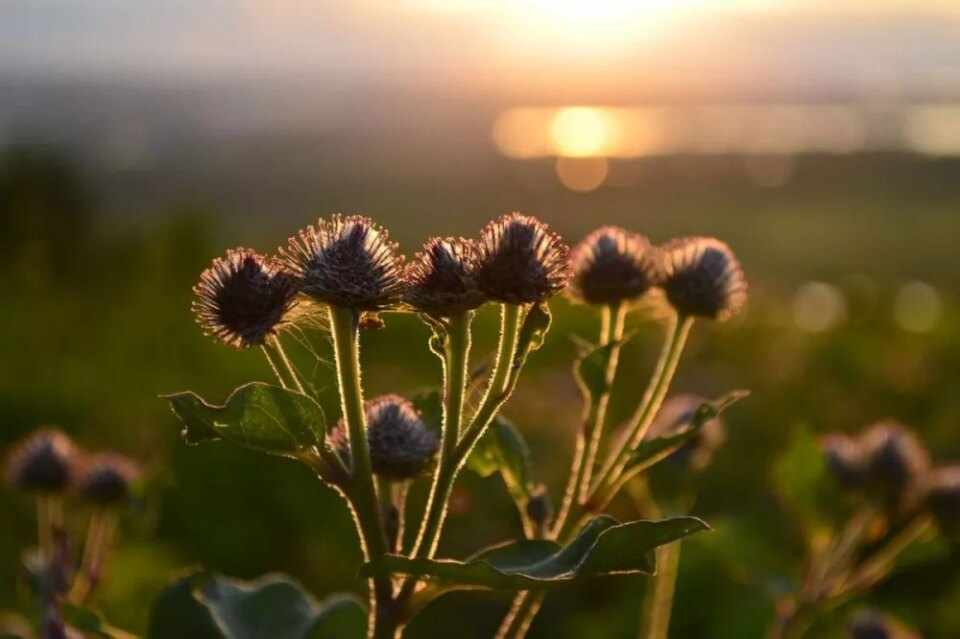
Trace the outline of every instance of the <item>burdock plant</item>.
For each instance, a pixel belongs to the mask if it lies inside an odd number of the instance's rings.
[[[37,504],[38,548],[24,553],[24,564],[29,574],[28,581],[39,603],[38,635],[45,638],[80,636],[77,627],[83,625],[88,632],[102,632],[104,636],[127,637],[126,633],[109,627],[91,611],[83,608],[89,603],[102,581],[111,549],[115,541],[120,513],[134,496],[142,474],[139,465],[131,459],[115,453],[90,453],[80,450],[66,434],[59,429],[45,427],[32,432],[10,448],[6,455],[3,469],[8,483],[18,490],[35,495]],[[74,536],[66,519],[67,504],[90,513],[86,537]],[[73,563],[75,545],[82,545],[83,553],[79,566]]]
[[[662,432],[650,433],[672,379],[694,319],[723,320],[737,312],[745,301],[746,285],[737,260],[726,244],[707,238],[678,239],[658,248],[640,234],[613,227],[598,228],[571,252],[560,236],[534,217],[511,212],[487,224],[476,239],[431,237],[413,259],[406,263],[384,229],[363,216],[333,216],[295,234],[273,259],[240,248],[215,261],[196,288],[195,314],[207,333],[237,348],[261,346],[279,385],[253,382],[236,389],[222,406],[209,403],[190,392],[167,396],[189,444],[221,439],[301,461],[342,495],[353,514],[365,559],[359,574],[369,582],[368,608],[344,599],[323,608],[301,593],[282,615],[299,630],[273,636],[397,638],[419,611],[446,592],[461,589],[511,590],[517,596],[498,636],[523,637],[547,590],[562,583],[612,574],[653,574],[657,548],[708,527],[699,519],[685,516],[620,523],[604,511],[628,480],[708,433],[704,428],[729,401],[700,402]],[[548,487],[530,481],[529,457],[521,433],[501,412],[513,393],[529,356],[542,345],[552,320],[547,302],[565,289],[573,302],[600,310],[599,343],[582,340],[574,371],[584,396],[584,410],[569,478],[556,509]],[[360,355],[361,327],[382,322],[373,318],[382,312],[415,312],[431,330],[428,347],[441,361],[440,385],[408,400],[396,395],[365,399]],[[522,537],[461,559],[436,557],[453,488],[465,467],[482,474],[501,473],[522,523]],[[647,389],[619,434],[608,432],[607,410],[630,315],[641,316],[649,310],[668,319],[665,346]],[[203,573],[176,587],[204,607],[224,637],[242,635],[238,608],[269,589],[292,589],[275,579],[249,586]],[[339,419],[329,423],[317,395],[283,348],[283,338],[318,330],[330,337],[340,398]],[[500,307],[499,340],[488,366],[470,375],[474,314],[485,303]],[[429,485],[423,513],[409,517],[406,496],[409,484],[423,478]],[[227,591],[245,591],[247,598],[225,598]]]

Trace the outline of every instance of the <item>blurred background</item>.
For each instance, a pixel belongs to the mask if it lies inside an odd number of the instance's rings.
[[[5,446],[41,423],[59,424],[85,446],[120,450],[145,460],[155,478],[141,510],[130,519],[99,605],[115,625],[142,633],[151,598],[184,567],[201,564],[244,578],[275,570],[290,572],[318,596],[363,588],[353,572],[361,558],[341,501],[295,464],[223,446],[185,447],[160,393],[189,389],[217,401],[242,382],[270,377],[259,352],[235,352],[204,337],[190,315],[191,287],[212,258],[239,244],[270,252],[303,225],[336,211],[366,213],[385,225],[409,255],[430,235],[474,235],[487,220],[512,209],[535,214],[573,243],[599,224],[620,224],[660,242],[681,234],[717,235],[741,257],[752,290],[748,311],[725,326],[697,326],[674,388],[709,396],[745,387],[754,394],[729,412],[729,439],[703,477],[696,510],[721,532],[685,543],[673,637],[718,639],[760,637],[774,612],[771,592],[799,577],[799,543],[770,487],[771,466],[795,429],[854,430],[887,416],[916,427],[939,462],[960,459],[960,260],[960,5],[950,0],[339,0],[320,3],[303,0],[2,0],[0,4],[0,247],[6,261],[0,331],[0,445]],[[570,372],[574,334],[596,339],[598,317],[557,299],[553,330],[506,411],[531,441],[537,478],[561,491],[581,402]],[[624,577],[555,592],[532,630],[531,637],[636,637],[644,580]],[[884,583],[871,600],[934,638],[960,636],[960,563],[947,551],[921,573],[907,571]],[[389,316],[386,329],[365,334],[367,391],[410,393],[439,381],[439,363],[425,350],[426,329],[413,317]],[[464,477],[441,552],[460,557],[520,530],[499,478]],[[441,599],[411,628],[413,637],[447,636],[453,619],[458,637],[490,637],[508,603],[505,596],[470,593]],[[0,608],[23,607],[18,555],[34,533],[32,503],[6,489],[0,492]],[[638,337],[628,346],[618,382],[623,397],[645,383],[659,344],[658,326],[637,316]],[[496,316],[488,308],[479,315],[477,357],[494,347]],[[313,379],[333,398],[332,371],[321,363]]]

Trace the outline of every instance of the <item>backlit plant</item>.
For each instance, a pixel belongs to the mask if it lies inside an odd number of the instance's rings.
[[[707,528],[702,520],[686,516],[619,522],[604,511],[629,481],[673,453],[696,454],[711,437],[708,425],[740,393],[712,402],[699,400],[657,433],[651,430],[671,383],[692,326],[697,319],[722,321],[739,312],[746,298],[746,281],[733,251],[717,239],[697,237],[675,239],[658,248],[640,234],[609,226],[594,231],[572,250],[538,219],[513,212],[487,224],[476,239],[431,238],[409,263],[399,255],[386,230],[365,217],[337,215],[301,230],[272,258],[239,248],[214,261],[196,287],[195,317],[206,332],[228,345],[262,349],[278,383],[253,382],[236,389],[222,406],[188,392],[167,396],[189,443],[223,440],[301,461],[342,495],[353,515],[365,560],[359,574],[370,583],[367,611],[350,598],[319,606],[281,577],[249,585],[198,573],[175,587],[208,611],[208,622],[227,638],[243,634],[237,612],[272,594],[273,608],[289,604],[290,610],[277,613],[274,637],[398,637],[419,611],[445,592],[461,589],[489,589],[517,593],[498,637],[523,637],[548,590],[561,584],[613,574],[654,574],[657,548]],[[513,393],[529,356],[541,346],[550,326],[549,298],[565,291],[573,302],[600,310],[599,340],[580,340],[574,372],[585,402],[567,484],[555,505],[546,486],[531,483],[523,435],[501,413]],[[368,399],[362,386],[361,327],[381,324],[380,313],[415,312],[432,329],[427,347],[441,360],[442,378],[438,388],[409,399],[392,394]],[[523,524],[522,536],[460,560],[436,556],[455,482],[465,467],[482,474],[501,473]],[[645,314],[665,319],[666,335],[659,360],[645,391],[630,383],[639,400],[617,433],[607,423],[612,387],[631,318]],[[320,330],[332,343],[340,417],[332,420],[320,407],[319,398],[283,348],[286,334],[299,335]],[[485,303],[500,307],[499,343],[482,374],[472,374],[473,315]],[[423,513],[409,513],[406,497],[411,481],[430,484]]]

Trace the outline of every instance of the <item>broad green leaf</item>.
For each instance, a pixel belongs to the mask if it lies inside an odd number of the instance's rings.
[[[672,432],[664,435],[645,439],[633,453],[624,471],[624,476],[632,476],[665,459],[691,440],[696,437],[702,427],[710,420],[718,416],[730,406],[749,395],[748,391],[740,390],[734,390],[715,400],[703,403],[690,417],[687,423],[678,425]]]
[[[528,498],[532,487],[529,480],[530,470],[530,450],[521,433],[511,422],[498,415],[468,457],[467,464],[469,468],[483,477],[487,477],[499,471],[504,475],[504,481],[509,485],[519,490],[520,494]]]
[[[326,425],[324,414],[318,403],[308,396],[289,390],[259,382],[253,382],[237,388],[222,406],[209,404],[193,392],[186,392],[164,396],[184,426],[183,435],[188,444],[192,444],[223,439],[249,448],[282,455],[292,455],[318,445],[323,445]]]
[[[158,596],[152,605],[148,622],[147,639],[170,639],[182,637],[193,639],[226,639],[224,634],[218,628],[208,608],[197,600],[193,594],[195,583],[211,577],[202,573],[196,573],[177,580]]]
[[[363,639],[366,634],[366,613],[362,604],[352,596],[335,596],[319,605],[297,584],[285,576],[269,575],[255,581],[247,582],[204,573],[198,573],[180,580],[159,598],[151,614],[149,638],[164,639],[171,637],[186,637],[201,639]]]
[[[617,574],[652,574],[655,570],[654,548],[708,528],[701,520],[689,516],[657,521],[638,521],[622,524],[608,515],[601,515],[590,521],[570,543],[562,547],[546,541],[521,541],[491,549],[465,561],[414,559],[393,555],[384,556],[364,565],[361,570],[361,577],[391,574],[404,574],[440,582],[446,589],[481,588],[509,590],[540,589],[575,580]]]
[[[544,302],[532,306],[524,319],[519,332],[516,355],[513,364],[515,370],[521,368],[528,355],[542,346],[551,323],[552,317],[549,308]]]

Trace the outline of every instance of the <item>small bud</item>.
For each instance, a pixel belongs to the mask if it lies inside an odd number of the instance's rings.
[[[842,433],[831,433],[822,438],[821,443],[827,468],[842,488],[846,490],[855,490],[864,488],[867,478],[866,461],[860,446],[856,440]]]
[[[205,333],[239,349],[263,344],[268,336],[275,334],[284,324],[284,319],[295,304],[297,289],[296,280],[276,262],[248,249],[239,248],[227,252],[226,257],[214,259],[211,267],[203,272],[199,282],[193,289],[198,299],[193,302],[192,309]]]
[[[527,513],[531,520],[539,527],[543,528],[552,520],[554,512],[553,504],[549,494],[545,487],[541,486],[534,490],[528,501],[526,508]]]
[[[726,244],[714,238],[700,237],[684,237],[669,241],[661,249],[664,276],[662,287],[671,306],[681,315],[704,317],[723,321],[737,313],[745,303],[747,295],[747,284],[741,267],[736,257]]]
[[[344,216],[337,214],[329,220],[319,220],[317,226],[309,226],[288,240],[288,246],[280,249],[280,256],[286,266],[299,278],[300,290],[317,301],[334,306],[369,311],[385,310],[397,306],[405,287],[402,264],[403,258],[397,255],[397,244],[389,241],[388,232],[368,218],[356,215]]]
[[[367,439],[372,467],[375,474],[390,480],[401,481],[417,477],[429,467],[439,447],[438,437],[425,424],[409,401],[396,395],[385,395],[366,401],[364,407],[367,425]],[[348,463],[350,458],[349,442],[345,423],[342,419],[337,422],[328,435],[328,442]]]
[[[930,475],[927,487],[927,503],[944,534],[954,540],[960,539],[960,465],[953,465],[935,469]]]
[[[409,287],[404,296],[404,301],[415,309],[435,317],[447,317],[460,314],[478,307],[485,301],[485,297],[477,287],[476,275],[477,263],[477,253],[475,244],[469,240],[461,238],[435,238],[429,240],[406,268],[406,277]]]
[[[4,466],[5,476],[10,483],[24,490],[42,492],[59,492],[69,487],[74,470],[76,448],[68,436],[58,429],[46,428],[32,432],[9,449]]]
[[[907,630],[900,624],[879,612],[871,610],[864,610],[856,614],[849,626],[849,639],[918,639],[917,635]]]
[[[721,417],[712,417],[703,423],[693,438],[668,457],[671,461],[693,470],[701,470],[708,465],[714,454],[726,438],[726,429]],[[672,435],[680,432],[691,426],[695,419],[699,410],[709,400],[695,395],[683,394],[669,397],[663,404],[646,435],[647,439]]]
[[[132,484],[140,477],[141,471],[139,465],[131,459],[117,454],[109,453],[99,453],[82,460],[79,473],[75,481],[77,491],[81,498],[99,506],[115,505],[127,500],[131,494]]]
[[[644,236],[613,226],[606,226],[593,231],[574,247],[570,254],[573,274],[567,294],[574,303],[601,305],[610,305],[637,299],[642,296],[653,286],[659,283],[661,266],[657,251]]]
[[[479,261],[477,280],[479,288],[489,299],[510,304],[522,304],[539,303],[563,290],[571,276],[568,258],[569,249],[558,235],[549,232],[547,226],[535,218],[517,213],[511,213],[491,222],[482,230],[478,245]]]
[[[893,422],[882,422],[873,426],[862,435],[860,445],[863,451],[870,485],[892,508],[908,508],[913,505],[932,465],[928,451],[914,434],[904,426]]]

